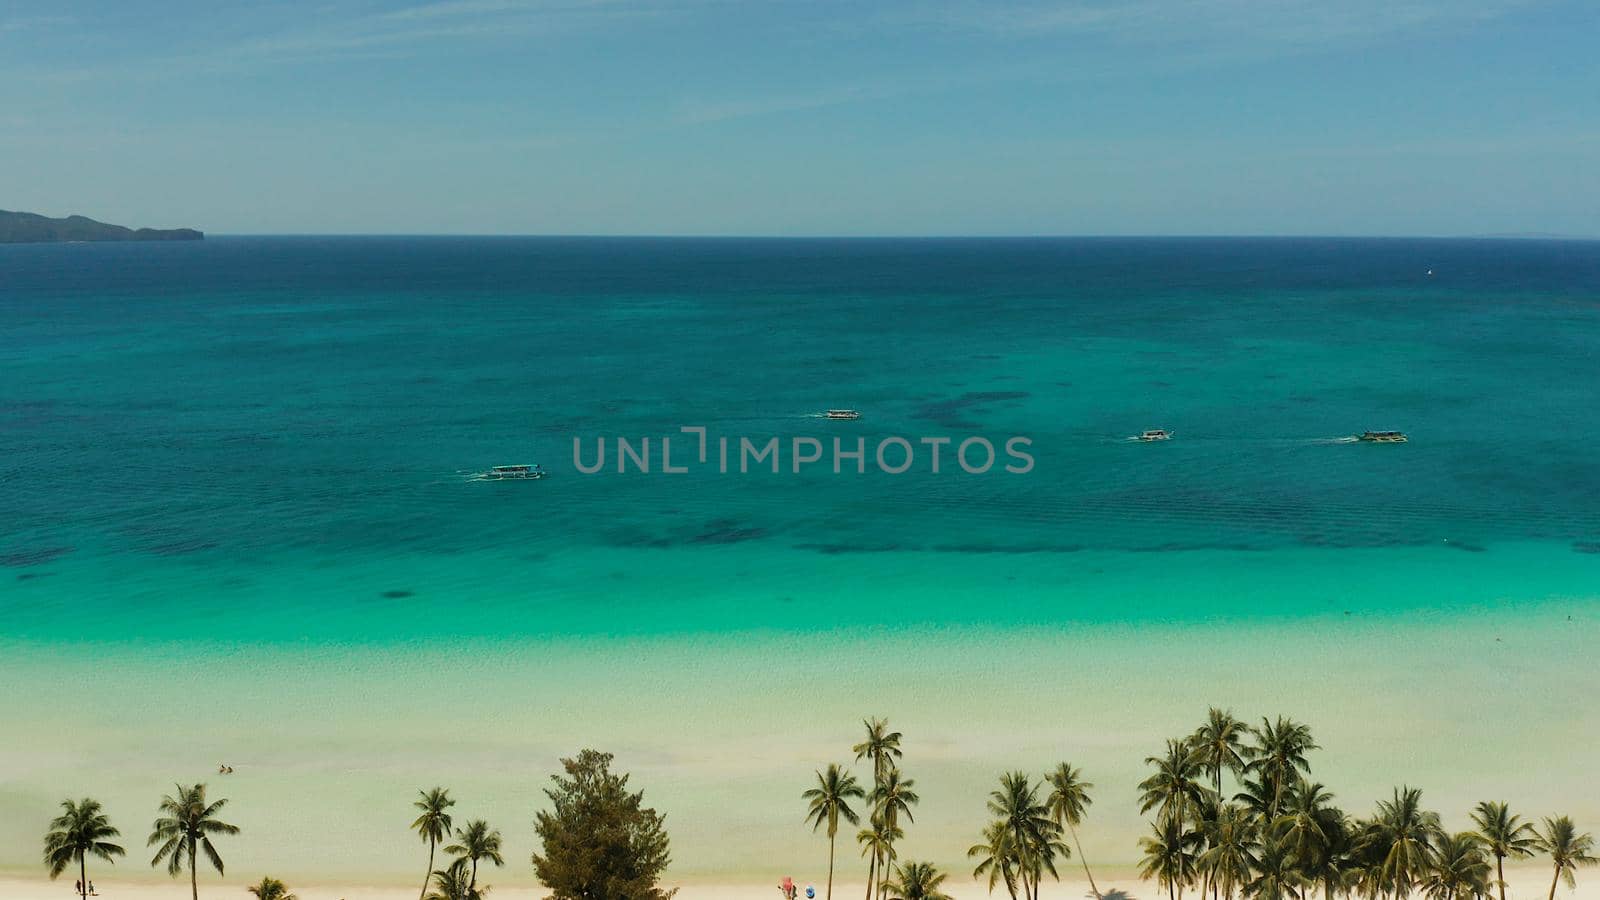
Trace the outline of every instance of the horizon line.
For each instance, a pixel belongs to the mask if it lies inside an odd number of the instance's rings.
[[[697,232],[691,233],[609,232],[351,232],[209,231],[198,229],[208,237],[405,238],[526,238],[593,239],[714,240],[1097,240],[1124,239],[1261,240],[1484,240],[1571,242],[1600,242],[1600,235],[1529,232],[1502,232],[1458,234],[1262,233],[1168,233],[1146,232],[1068,233],[902,233],[857,234],[803,233],[798,234]]]

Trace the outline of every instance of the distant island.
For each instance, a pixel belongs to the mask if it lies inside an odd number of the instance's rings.
[[[135,229],[104,223],[79,215],[74,215],[63,218],[53,218],[31,213],[0,210],[0,243],[117,241],[171,241],[204,240],[203,232],[190,228],[162,229],[141,228]]]

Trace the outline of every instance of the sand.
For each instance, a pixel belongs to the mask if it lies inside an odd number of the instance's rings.
[[[359,885],[290,884],[299,900],[417,900],[417,887]],[[98,895],[106,900],[185,900],[189,895],[187,880],[163,881],[107,879],[95,879]],[[775,876],[770,884],[750,882],[678,882],[680,900],[780,900]],[[42,875],[17,874],[0,875],[0,898],[7,900],[74,900],[72,878],[51,882]],[[1522,866],[1507,870],[1508,900],[1544,900],[1549,889],[1550,869],[1540,866]],[[1166,893],[1151,882],[1142,882],[1125,870],[1111,870],[1095,878],[1102,893],[1122,892],[1121,900],[1164,900]],[[1093,897],[1081,873],[1045,885],[1040,892],[1041,900],[1081,900]],[[536,900],[546,894],[530,880],[496,879],[489,900]],[[247,897],[243,877],[220,880],[213,877],[201,881],[201,900],[240,900]],[[1558,887],[1557,900],[1600,900],[1600,870],[1581,871],[1577,890]],[[948,878],[945,887],[954,900],[983,900],[989,896],[983,884],[969,878],[964,870]],[[834,894],[838,900],[853,900],[864,895],[865,882],[841,879],[835,881]],[[994,897],[1007,898],[1002,886]],[[823,887],[818,884],[818,898],[823,897]]]

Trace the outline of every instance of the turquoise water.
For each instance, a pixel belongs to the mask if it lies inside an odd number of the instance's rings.
[[[175,781],[215,779],[244,834],[227,848],[230,892],[267,873],[301,884],[414,885],[420,845],[404,829],[416,789],[441,783],[505,833],[508,869],[493,872],[497,891],[531,889],[529,822],[544,774],[583,745],[609,749],[671,819],[678,884],[825,878],[824,843],[802,826],[799,795],[822,764],[847,761],[863,716],[886,715],[907,735],[905,764],[923,797],[905,852],[963,873],[996,772],[1074,762],[1100,787],[1083,850],[1099,866],[1135,861],[1142,760],[1218,706],[1309,721],[1321,745],[1314,771],[1355,812],[1403,782],[1422,786],[1453,829],[1486,796],[1600,828],[1592,781],[1600,572],[1599,243],[1273,240],[807,241],[217,238],[200,244],[0,246],[0,785],[0,869],[38,878],[37,835],[64,795],[97,797],[130,835]],[[673,461],[691,461],[682,425],[754,440],[1028,436],[1035,467],[1025,474],[849,471],[580,473],[571,442],[680,434]],[[543,463],[551,477],[526,484],[470,482],[461,473],[522,461]],[[1404,446],[1342,442],[1367,428],[1406,430]],[[306,811],[339,840],[307,848]],[[1161,445],[1127,440],[1155,426],[1176,432]],[[819,420],[830,407],[860,408],[860,421]],[[134,858],[116,876],[160,878]],[[841,880],[865,877],[841,848]]]
[[[1338,572],[1342,552],[1385,549],[1421,582],[1429,565],[1491,568],[1539,544],[1574,588],[1600,575],[1600,418],[1595,402],[1600,342],[1600,243],[1394,240],[679,240],[431,238],[221,238],[197,244],[0,247],[0,610],[7,635],[31,639],[219,638],[255,641],[401,639],[425,635],[439,606],[470,596],[479,607],[450,626],[459,635],[582,634],[928,623],[1184,620],[1224,615],[1292,617],[1329,611],[1288,591],[1244,599],[1151,592],[1138,603],[1108,603],[1061,586],[1108,573],[1274,566]],[[688,424],[725,436],[866,440],[869,451],[883,437],[1029,437],[1036,467],[1026,474],[940,472],[834,474],[826,463],[779,474],[577,472],[572,441],[670,436]],[[1410,589],[1354,591],[1346,606],[1392,609],[1452,604],[1452,598]],[[538,461],[553,475],[538,483],[468,483],[458,474],[500,463]],[[939,586],[976,572],[994,599],[981,605]],[[1366,428],[1408,431],[1402,447],[1339,443]],[[1129,443],[1127,436],[1157,426],[1176,432],[1167,444]],[[820,409],[861,408],[858,422],[817,420]],[[841,590],[881,594],[880,603],[831,603]],[[692,438],[677,437],[674,463],[689,455]],[[1370,564],[1351,579],[1385,580]]]

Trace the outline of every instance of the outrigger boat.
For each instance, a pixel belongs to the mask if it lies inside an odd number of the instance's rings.
[[[1357,439],[1362,442],[1393,443],[1403,443],[1408,441],[1407,436],[1400,431],[1364,431]]]
[[[824,418],[828,419],[843,420],[851,420],[858,419],[862,416],[859,411],[851,409],[829,409],[824,413]]]
[[[1169,431],[1162,429],[1153,429],[1144,431],[1137,435],[1136,439],[1142,442],[1149,442],[1170,440],[1172,435]]]
[[[540,465],[515,465],[495,466],[486,472],[480,473],[477,477],[483,480],[523,480],[544,478],[547,474]]]

